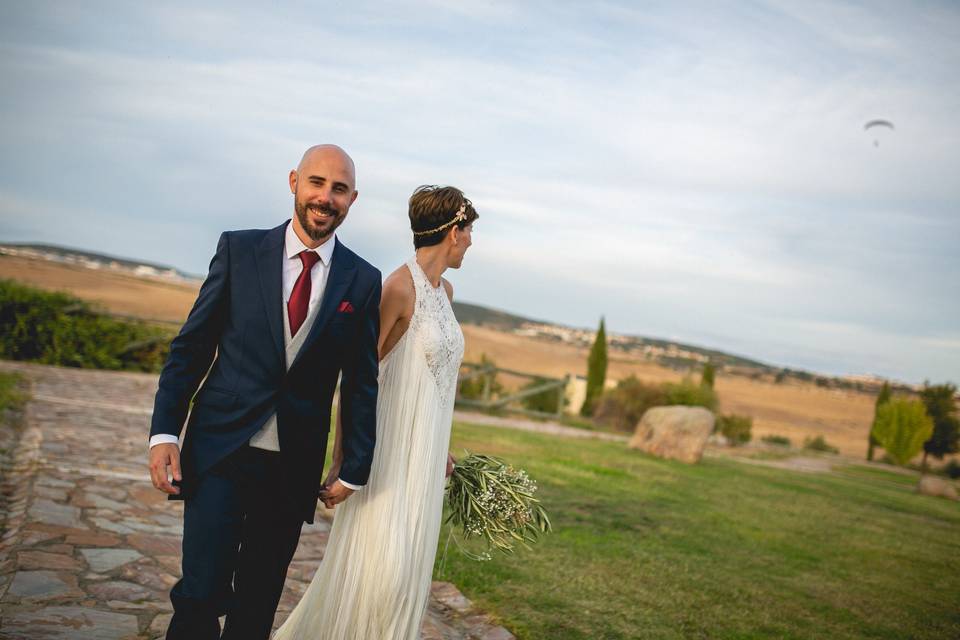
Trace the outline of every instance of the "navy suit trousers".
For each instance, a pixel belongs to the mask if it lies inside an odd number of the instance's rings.
[[[302,515],[285,496],[281,475],[280,454],[244,445],[201,476],[192,495],[184,503],[183,578],[170,591],[174,614],[167,632],[167,640],[266,640],[269,636],[289,565],[297,546],[303,521]],[[222,636],[218,617],[225,614],[226,618]]]

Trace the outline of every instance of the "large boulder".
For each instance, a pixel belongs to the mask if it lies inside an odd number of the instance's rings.
[[[633,438],[629,441],[628,446],[662,458],[674,459],[687,463],[699,462],[708,439],[714,428],[715,418],[713,412],[701,407],[677,406],[654,407],[646,411],[636,429]]]
[[[958,493],[953,483],[946,479],[930,475],[922,475],[917,487],[917,492],[924,495],[947,498],[953,500],[959,500]]]

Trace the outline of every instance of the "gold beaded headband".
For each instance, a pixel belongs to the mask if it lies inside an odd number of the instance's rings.
[[[415,231],[412,233],[416,236],[420,236],[433,234],[443,230],[452,225],[467,219],[465,212],[466,202],[463,202],[453,219],[433,229],[419,232]]]

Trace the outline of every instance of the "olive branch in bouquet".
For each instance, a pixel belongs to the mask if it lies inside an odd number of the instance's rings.
[[[453,539],[462,553],[475,560],[489,560],[491,549],[512,554],[517,544],[530,550],[530,545],[552,529],[548,515],[539,500],[534,497],[538,485],[521,469],[517,469],[495,457],[467,452],[455,465],[447,489],[447,502],[450,512],[445,522],[452,525],[446,545]],[[459,529],[464,539],[480,538],[486,541],[487,550],[479,555],[468,552],[454,539],[454,529]],[[443,554],[445,565],[446,546]]]

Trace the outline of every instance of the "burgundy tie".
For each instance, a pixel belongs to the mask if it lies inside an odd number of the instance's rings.
[[[317,252],[304,250],[298,254],[304,268],[295,283],[288,304],[288,314],[290,326],[291,337],[295,335],[303,323],[307,316],[311,291],[311,269],[319,259]]]

